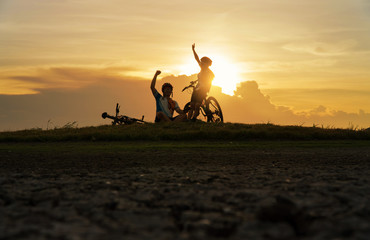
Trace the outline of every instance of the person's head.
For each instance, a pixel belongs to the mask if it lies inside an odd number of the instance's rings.
[[[200,59],[202,66],[206,67],[210,67],[212,64],[212,60],[209,58],[205,56],[206,57],[203,57]]]
[[[173,90],[173,86],[169,83],[164,83],[162,86],[162,88],[163,96],[167,96],[167,97],[171,96]]]

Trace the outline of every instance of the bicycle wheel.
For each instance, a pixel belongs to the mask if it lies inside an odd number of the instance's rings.
[[[219,122],[223,122],[223,116],[221,108],[219,104],[215,98],[213,97],[209,97],[206,101],[206,108],[207,122],[214,122],[218,123]]]

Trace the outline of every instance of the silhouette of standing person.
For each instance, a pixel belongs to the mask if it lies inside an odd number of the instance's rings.
[[[195,42],[192,46],[192,49],[195,59],[199,65],[201,69],[199,73],[198,74],[198,82],[192,94],[190,106],[190,109],[188,113],[188,119],[193,120],[191,121],[196,121],[197,118],[199,114],[200,107],[204,99],[206,98],[209,91],[211,87],[213,79],[214,79],[214,74],[209,68],[212,64],[212,60],[209,58],[204,56],[200,60],[195,50]]]

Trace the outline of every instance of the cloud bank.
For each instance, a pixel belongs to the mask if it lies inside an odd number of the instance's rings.
[[[43,88],[37,90],[39,94],[23,95],[0,95],[0,130],[4,131],[34,128],[49,128],[60,127],[68,123],[76,121],[80,127],[93,125],[109,124],[110,122],[101,118],[101,112],[114,113],[114,107],[117,102],[121,104],[121,113],[130,116],[139,118],[144,115],[146,121],[153,122],[155,111],[155,103],[149,87],[151,79],[141,79],[119,76],[116,69],[103,69],[92,71],[88,69],[50,68],[39,72],[37,76],[26,78],[14,75],[13,79],[46,84]],[[221,105],[226,122],[249,123],[270,123],[282,125],[293,125],[333,127],[346,128],[350,127],[361,128],[369,128],[370,114],[362,110],[357,113],[350,113],[339,110],[331,110],[321,104],[310,110],[297,112],[292,110],[289,106],[281,106],[273,104],[270,98],[261,91],[256,81],[244,81],[238,87],[233,97],[222,93],[219,87],[213,86],[210,94],[217,98]],[[173,76],[159,77],[157,84],[158,90],[165,81],[174,84],[174,99],[178,101],[180,106],[184,106],[190,99],[191,94],[180,90],[191,81],[195,79],[195,75],[190,76]],[[55,86],[55,82],[64,83],[68,81],[75,84],[69,88],[48,88],[48,82],[52,82],[51,86]]]

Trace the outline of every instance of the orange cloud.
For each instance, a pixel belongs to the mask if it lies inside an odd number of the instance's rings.
[[[133,78],[121,77],[115,72],[110,73],[102,69],[81,69],[59,68],[44,72],[40,71],[41,75],[30,79],[15,78],[19,80],[28,80],[38,82],[49,81],[49,77],[60,76],[57,80],[65,83],[77,81],[73,89],[62,89],[48,88],[46,84],[43,89],[39,89],[39,94],[14,96],[6,95],[0,95],[0,112],[1,131],[39,127],[45,128],[64,125],[69,122],[77,121],[80,126],[85,126],[105,124],[110,124],[101,118],[101,112],[107,112],[114,113],[115,103],[119,102],[121,106],[121,113],[133,117],[140,117],[144,115],[146,121],[153,121],[155,113],[155,102],[149,87],[151,79],[139,81]],[[310,126],[315,125],[327,127],[350,127],[369,128],[370,114],[363,111],[356,113],[349,113],[339,110],[330,110],[323,106],[319,106],[311,110],[296,112],[289,107],[272,104],[270,97],[262,93],[256,81],[247,81],[241,83],[235,92],[235,96],[230,96],[222,93],[220,88],[213,86],[210,94],[217,98],[221,105],[225,121],[243,123],[269,123],[284,125],[301,125]],[[159,77],[156,88],[160,90],[161,85],[165,82],[171,82],[174,87],[174,98],[182,108],[190,99],[190,94],[180,90],[191,81],[195,79],[197,75],[189,76],[175,76]],[[54,77],[50,80],[56,81]]]
[[[306,42],[298,42],[286,44],[283,48],[290,51],[300,53],[308,53],[316,55],[326,56],[330,56],[341,55],[345,54],[355,46],[357,45],[357,41],[356,41],[352,39],[347,39],[349,40],[345,40],[338,42],[333,43],[317,42],[313,42],[315,41],[310,42],[304,41]]]
[[[2,87],[0,90],[0,94],[27,94],[38,93],[43,89],[59,88],[62,89],[77,89],[106,79],[115,80],[120,80],[122,77],[121,72],[136,71],[138,70],[136,68],[121,66],[109,66],[98,68],[90,67],[89,68],[83,67],[61,67],[37,68],[22,72],[8,71],[0,72],[0,79],[2,79]]]

